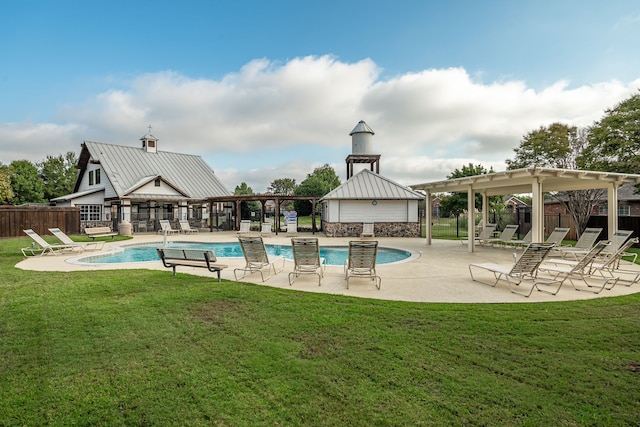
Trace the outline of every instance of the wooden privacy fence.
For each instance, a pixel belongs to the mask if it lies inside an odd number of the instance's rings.
[[[80,234],[80,207],[30,206],[0,206],[0,237],[12,237],[25,236],[23,229],[32,229],[39,234],[44,235],[49,233],[48,228],[59,228],[68,234]]]

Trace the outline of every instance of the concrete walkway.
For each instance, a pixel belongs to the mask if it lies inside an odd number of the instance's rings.
[[[342,266],[328,266],[321,286],[318,286],[317,277],[312,275],[302,275],[290,287],[287,274],[293,270],[293,262],[287,259],[284,270],[263,283],[259,274],[248,275],[242,281],[268,286],[301,291],[390,300],[421,302],[480,303],[542,302],[587,299],[623,295],[640,292],[640,283],[629,286],[617,285],[611,290],[605,290],[598,294],[586,291],[576,291],[567,280],[559,293],[554,296],[536,291],[528,298],[511,293],[506,283],[500,283],[494,288],[471,280],[468,267],[469,263],[495,262],[508,265],[513,262],[512,249],[478,247],[476,252],[469,253],[466,246],[457,241],[435,240],[429,247],[423,238],[377,238],[380,246],[403,249],[416,254],[409,261],[377,266],[377,272],[382,278],[381,290],[377,289],[372,281],[358,278],[352,279],[347,290]],[[172,271],[163,267],[161,261],[121,264],[79,264],[72,262],[78,257],[96,255],[96,252],[85,252],[80,255],[51,255],[29,258],[17,264],[17,268],[40,271],[60,271],[144,268],[165,270],[169,276]],[[171,235],[167,241],[222,242],[237,242],[236,232],[202,232],[191,235]],[[118,246],[140,243],[156,242],[161,246],[163,235],[135,235],[132,240],[106,244],[101,253],[108,252]],[[234,280],[233,269],[245,265],[242,258],[224,258],[219,260],[231,267],[222,271],[222,279]],[[348,245],[349,238],[330,238],[317,233],[320,245]],[[290,245],[290,238],[283,233],[278,236],[264,238],[265,244],[275,244]],[[201,268],[178,267],[178,272],[214,277],[213,273]],[[640,270],[639,265],[625,264],[625,268]],[[298,235],[313,237],[310,233],[301,233]]]

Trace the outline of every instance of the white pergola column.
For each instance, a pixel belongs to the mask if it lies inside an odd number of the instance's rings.
[[[482,194],[482,220],[484,225],[488,224],[488,215],[489,209],[488,200],[488,196],[486,191],[485,190]]]
[[[425,224],[426,242],[427,246],[432,244],[432,222],[433,202],[431,194],[429,191],[426,191],[425,200]]]
[[[610,183],[607,188],[607,203],[608,209],[607,213],[608,221],[608,235],[610,239],[618,230],[618,186],[614,183]]]
[[[472,186],[468,186],[468,204],[467,208],[468,216],[468,252],[474,252],[475,246],[475,193]]]
[[[532,183],[532,241],[537,243],[544,242],[544,204],[542,183],[540,178],[535,178]]]

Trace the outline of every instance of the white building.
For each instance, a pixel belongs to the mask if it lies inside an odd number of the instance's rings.
[[[141,138],[142,147],[116,145],[87,141],[83,143],[78,165],[79,173],[73,193],[52,200],[59,206],[79,206],[81,211],[81,230],[87,226],[104,225],[116,226],[120,221],[127,221],[133,224],[134,231],[155,230],[159,219],[187,219],[199,225],[206,222],[208,207],[205,202],[208,197],[231,195],[208,165],[200,156],[168,152],[158,150],[158,139],[149,132]]]

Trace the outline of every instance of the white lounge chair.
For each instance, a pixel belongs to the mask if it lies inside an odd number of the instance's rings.
[[[363,230],[360,236],[362,238],[368,237],[373,238],[375,237],[374,228],[374,223],[363,223]]]
[[[552,232],[547,238],[544,242],[551,243],[555,243],[556,247],[562,246],[562,242],[568,233],[569,232],[569,228],[564,228],[556,227]]]
[[[508,242],[509,245],[516,247],[523,247],[528,246],[531,242],[532,244],[532,230],[530,229],[525,236],[521,239],[514,239]]]
[[[161,226],[161,230],[163,234],[172,234],[179,233],[179,230],[176,230],[172,228],[169,220],[159,220],[160,226]]]
[[[487,243],[494,245],[500,245],[505,247],[509,244],[516,232],[519,226],[517,225],[506,225],[501,234],[498,238],[491,238],[487,240]]]
[[[588,290],[598,293],[606,288],[610,289],[615,284],[616,278],[612,277],[607,278],[601,275],[595,276],[591,272],[594,261],[606,247],[610,245],[610,241],[601,241],[588,252],[579,260],[571,265],[559,265],[553,262],[553,258],[548,258],[544,263],[539,266],[538,271],[549,273],[554,280],[559,280],[555,289],[551,291],[542,287],[538,286],[539,291],[548,293],[555,295],[560,289],[563,283],[568,279],[574,288],[579,291],[585,289],[575,285],[574,279],[582,281],[587,286]],[[602,283],[596,291],[592,289],[597,287],[592,280],[594,278]]]
[[[474,241],[478,243],[482,246],[487,243],[491,239],[492,239],[496,228],[496,224],[486,224],[481,231],[478,236],[474,238]],[[461,240],[461,243],[464,244],[468,242],[468,240]]]
[[[594,246],[596,241],[602,230],[602,228],[586,228],[583,232],[574,246],[556,246],[552,251],[552,256],[572,257],[575,258],[589,251]]]
[[[261,236],[265,237],[266,236],[273,236],[272,225],[270,222],[265,222],[261,224],[261,233],[260,231]]]
[[[347,284],[347,290],[349,287],[349,279],[353,277],[359,277],[368,278],[375,282],[377,289],[380,289],[381,283],[381,277],[376,274],[376,262],[378,241],[349,241],[349,247],[348,257],[345,263],[345,277]]]
[[[234,276],[238,281],[237,271],[243,271],[242,279],[248,274],[259,272],[263,282],[270,277],[272,269],[274,274],[276,274],[284,269],[285,257],[269,257],[266,251],[262,237],[258,236],[241,236],[238,237],[245,260],[245,267],[234,269]],[[278,271],[274,262],[282,260],[282,266]],[[268,275],[266,279],[263,273],[266,268]]]
[[[320,256],[320,250],[317,238],[291,238],[294,260],[294,270],[289,275],[289,284],[292,285],[296,278],[303,274],[314,274],[318,276],[320,286],[325,272],[326,260]]]
[[[297,236],[297,222],[295,221],[291,222],[289,222],[286,226],[286,234],[289,236]]]
[[[189,222],[186,220],[180,220],[179,223],[181,230],[182,233],[189,234],[198,233],[198,229],[192,228],[190,226]]]
[[[31,229],[27,229],[22,231],[29,236],[34,242],[31,247],[21,248],[21,251],[25,257],[28,256],[40,256],[48,254],[56,254],[67,253],[79,250],[82,251],[82,249],[75,245],[65,244],[51,244],[47,242],[37,233]]]
[[[105,241],[80,242],[75,242],[67,235],[63,231],[58,228],[49,228],[48,230],[60,241],[64,244],[76,247],[82,250],[99,250],[103,248],[105,244]]]
[[[506,281],[512,293],[516,293],[528,297],[537,287],[539,278],[537,278],[538,268],[543,261],[548,255],[554,244],[544,243],[531,243],[517,259],[513,265],[506,265],[494,263],[469,264],[469,270],[472,280],[494,287],[496,286],[501,279]],[[494,280],[490,282],[480,279],[473,274],[473,269],[485,270],[492,273]],[[515,288],[525,281],[531,282],[532,285],[528,292],[522,292],[517,288]],[[553,284],[553,280],[546,280],[541,283],[548,285]]]
[[[238,236],[243,235],[249,234],[250,233],[251,221],[249,220],[241,220],[240,227],[240,228],[237,233]]]

